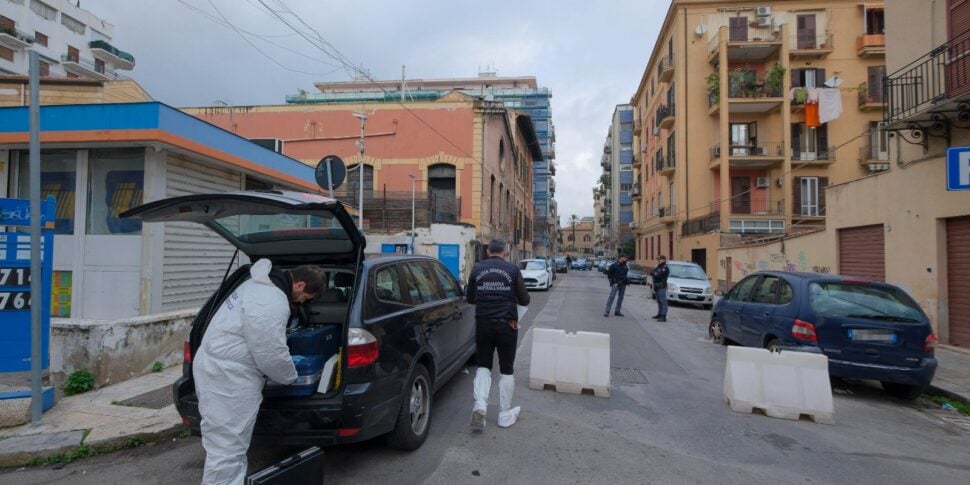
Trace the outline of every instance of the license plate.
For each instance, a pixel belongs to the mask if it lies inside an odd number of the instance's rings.
[[[896,333],[890,330],[874,329],[848,329],[848,335],[851,340],[857,342],[887,343],[894,344],[897,342],[897,337]]]
[[[682,300],[683,299],[692,300],[702,300],[703,298],[702,296],[688,295],[681,295]]]

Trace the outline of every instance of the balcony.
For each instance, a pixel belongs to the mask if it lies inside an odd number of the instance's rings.
[[[671,104],[672,105],[661,105],[656,112],[656,124],[658,128],[665,129],[670,129],[673,125],[675,121],[675,105]]]
[[[724,38],[723,47],[727,49],[727,55],[728,61],[733,63],[748,62],[762,62],[773,57],[777,57],[783,42],[778,32],[769,25],[756,22],[741,29],[729,29],[727,25],[716,29],[712,29],[708,44],[709,58],[709,64],[716,65],[719,61],[719,53],[722,46],[721,39]]]
[[[635,135],[639,135],[642,130],[642,121],[640,117],[635,115],[633,123],[633,130]]]
[[[887,144],[889,139],[887,137],[883,145],[874,144],[870,141],[860,148],[859,163],[871,173],[882,172],[890,169],[890,158]]]
[[[556,165],[554,161],[550,159],[548,162],[548,170],[550,175],[555,176],[556,174]]]
[[[17,29],[9,27],[0,27],[0,45],[13,50],[19,50],[27,48],[35,42],[34,37]]]
[[[667,224],[675,222],[677,218],[676,209],[674,205],[669,206],[661,207],[657,209],[656,214],[660,219],[661,223]]]
[[[748,78],[743,73],[736,71],[729,74],[728,98],[729,114],[753,114],[768,113],[780,108],[784,102],[784,96],[781,87],[768,85],[765,79]],[[709,104],[709,114],[713,116],[719,114],[720,106],[718,94],[709,92],[708,96]]]
[[[760,169],[769,168],[784,161],[785,157],[782,143],[756,143],[745,145],[730,145],[728,154],[729,166],[733,168],[749,168]],[[711,150],[711,158],[710,169],[719,168],[722,152],[720,144],[715,144]]]
[[[816,34],[812,32],[799,32],[790,36],[790,45],[789,56],[793,59],[818,59],[826,57],[834,51],[833,33],[820,34]]]
[[[793,147],[791,151],[791,157],[792,161],[809,162],[819,162],[825,164],[834,162],[835,158],[836,148],[833,146],[829,146],[825,147],[817,147],[814,152],[799,148],[800,147]]]
[[[554,195],[555,194],[556,188],[555,179],[551,178],[549,178],[549,192]]]
[[[642,154],[638,153],[639,152],[634,151],[632,155],[632,168],[635,169],[640,169],[642,166]]]
[[[671,175],[675,172],[676,164],[675,156],[671,154],[664,156],[662,152],[658,152],[658,156],[655,160],[655,170],[662,175]]]
[[[895,72],[886,77],[886,87],[887,108],[885,118],[889,130],[899,130],[912,123],[934,124],[941,118],[959,122],[959,113],[966,109],[960,106],[970,100],[970,30],[966,30],[949,41],[939,46]]]
[[[873,110],[883,111],[886,106],[886,97],[881,86],[876,86],[875,89],[870,90],[867,82],[862,82],[858,88],[858,106],[860,110],[865,111],[875,111]]]
[[[604,155],[601,159],[601,166],[604,170],[608,172],[611,171],[612,166],[612,162],[611,157]]]
[[[672,79],[674,72],[673,60],[665,56],[660,59],[658,66],[658,77],[659,81],[664,83],[668,82]]]
[[[742,196],[732,198],[728,204],[730,208],[730,212],[731,216],[764,216],[777,217],[785,214],[785,199],[774,200],[770,200],[766,198],[756,199],[752,196],[752,192],[749,192]]]
[[[72,73],[84,78],[91,78],[99,80],[108,80],[115,79],[117,76],[113,69],[107,68],[103,61],[92,61],[81,57],[68,54],[61,55],[61,65],[67,72]]]
[[[135,65],[135,57],[124,51],[119,50],[107,42],[102,40],[96,40],[89,43],[92,54],[95,58],[111,64],[115,69],[124,70],[131,70]]]
[[[860,57],[885,57],[885,34],[862,34],[857,39],[857,55]]]
[[[642,190],[640,185],[638,184],[634,184],[631,188],[630,193],[631,197],[635,200],[641,199],[642,197]]]

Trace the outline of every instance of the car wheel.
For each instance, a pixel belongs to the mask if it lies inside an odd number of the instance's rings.
[[[722,326],[720,322],[716,319],[712,319],[709,325],[709,336],[714,343],[722,345],[727,345],[727,340],[724,335],[724,331]]]
[[[901,384],[888,382],[880,382],[885,392],[891,396],[896,398],[911,401],[917,399],[925,390],[927,386]]]
[[[432,394],[429,373],[423,365],[418,364],[411,375],[394,429],[386,436],[387,444],[392,448],[403,450],[414,450],[420,447],[427,437],[430,426],[432,401]]]
[[[775,338],[771,338],[765,345],[765,349],[766,349],[772,352],[776,352],[780,351],[781,343],[779,339]]]

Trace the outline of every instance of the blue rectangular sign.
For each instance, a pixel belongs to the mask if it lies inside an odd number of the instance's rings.
[[[970,147],[958,147],[948,149],[947,154],[947,191],[955,191],[970,190]]]
[[[0,199],[0,226],[30,226],[30,201],[26,199]],[[43,226],[50,221],[49,215],[54,214],[55,200],[53,196],[48,196],[48,198],[41,201],[41,225]]]

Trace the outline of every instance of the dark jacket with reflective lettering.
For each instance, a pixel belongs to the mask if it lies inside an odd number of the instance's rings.
[[[499,257],[490,257],[475,264],[470,275],[466,291],[467,301],[476,306],[476,320],[518,320],[517,305],[527,306],[530,301],[530,296],[525,286],[523,278],[517,266]]]

